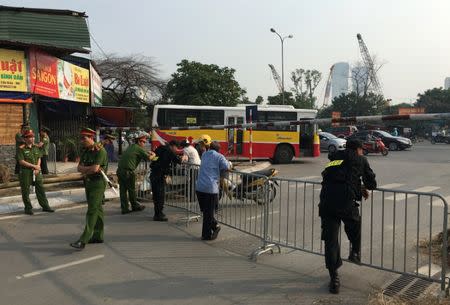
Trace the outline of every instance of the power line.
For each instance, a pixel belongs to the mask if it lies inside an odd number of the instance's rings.
[[[90,26],[89,19],[87,19],[88,28],[89,34],[92,39],[94,42],[94,43],[98,48],[106,59],[108,59],[108,55],[104,51],[94,37],[90,29]],[[92,58],[92,53],[91,55],[91,60]]]

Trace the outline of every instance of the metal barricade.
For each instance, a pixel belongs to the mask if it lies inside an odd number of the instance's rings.
[[[432,193],[385,189],[379,189],[372,191],[369,199],[362,202],[360,208],[362,228],[361,235],[361,260],[363,265],[378,269],[420,278],[430,281],[441,283],[441,289],[445,290],[445,276],[447,268],[447,222],[448,208],[447,203],[442,196]],[[272,181],[277,181],[279,186],[278,196],[273,202],[268,204],[267,215],[267,221],[268,233],[264,242],[315,254],[324,255],[324,247],[321,237],[321,222],[318,216],[318,206],[320,199],[321,183],[294,179],[273,178]],[[439,255],[430,247],[425,250],[419,247],[422,240],[432,241],[433,236],[442,232],[442,246]],[[341,225],[340,240],[342,258],[349,257],[350,245]]]
[[[140,200],[150,200],[152,196],[151,190],[150,175],[151,171],[150,166],[150,162],[141,162],[135,171],[136,177],[136,185],[137,199]]]
[[[56,159],[56,147],[55,143],[49,143],[49,149],[47,163],[49,173],[56,174],[57,174]]]
[[[379,188],[373,191],[369,199],[362,202],[360,208],[362,228],[361,235],[361,257],[362,265],[440,283],[443,292],[445,288],[445,277],[447,269],[447,226],[448,206],[446,200],[439,194]],[[265,252],[272,252],[276,248],[285,247],[324,256],[324,245],[321,239],[321,221],[318,215],[318,206],[320,199],[321,183],[296,179],[272,178],[250,173],[231,171],[222,178],[220,184],[219,204],[217,208],[217,220],[223,224],[260,239],[262,246],[251,254],[252,259]],[[195,194],[195,184],[198,178],[199,166],[183,164],[173,168],[166,185],[166,204],[185,210],[187,223],[200,217],[201,213]],[[138,190],[139,197],[148,199],[151,194],[149,179],[150,169],[147,163],[140,166],[141,178]],[[432,247],[424,248],[418,247],[425,240],[430,241],[441,232],[442,246],[438,246],[441,253],[437,253]],[[350,245],[341,225],[340,241],[342,258],[349,257]]]

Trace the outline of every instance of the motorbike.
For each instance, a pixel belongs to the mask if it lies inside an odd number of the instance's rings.
[[[374,142],[364,142],[363,145],[363,151],[364,155],[366,155],[370,153],[380,153],[384,156],[387,156],[389,152],[388,150],[381,139],[379,138],[377,138],[373,141],[375,141],[375,149],[373,143]]]
[[[279,184],[275,181],[265,179],[276,176],[278,172],[276,169],[272,168],[269,169],[252,172],[253,175],[248,175],[239,173],[237,174],[231,173],[235,179],[231,179],[230,176],[221,178],[219,198],[225,195],[230,199],[235,198],[242,201],[245,199],[252,200],[261,205],[263,204],[268,200],[270,204],[275,199],[277,190],[276,186]],[[238,180],[240,181],[233,181]]]
[[[438,135],[432,136],[430,140],[431,144],[442,143],[450,144],[450,137],[440,134],[436,134]]]

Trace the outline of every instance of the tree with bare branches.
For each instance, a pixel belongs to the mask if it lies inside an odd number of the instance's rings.
[[[156,64],[152,58],[141,55],[118,56],[113,54],[103,58],[95,60],[96,65],[101,75],[103,82],[103,88],[105,103],[117,106],[146,106],[161,98],[165,90],[166,82],[159,77],[159,71]]]

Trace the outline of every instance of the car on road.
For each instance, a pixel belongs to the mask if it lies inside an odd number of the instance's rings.
[[[386,131],[378,130],[363,130],[365,131],[360,131],[353,134],[346,140],[356,138],[365,141],[369,133],[376,137],[380,138],[388,149],[392,151],[393,150],[404,150],[412,147],[412,143],[410,139],[402,137],[397,136],[393,136]]]
[[[346,140],[341,138],[339,138],[332,134],[327,132],[319,132],[320,144],[320,149],[324,151],[327,151],[331,153],[336,151],[339,150],[344,150],[345,148]]]
[[[335,126],[337,127],[332,127],[327,131],[330,133],[340,138],[345,138],[350,136],[354,133],[358,131],[357,127],[355,126]]]

